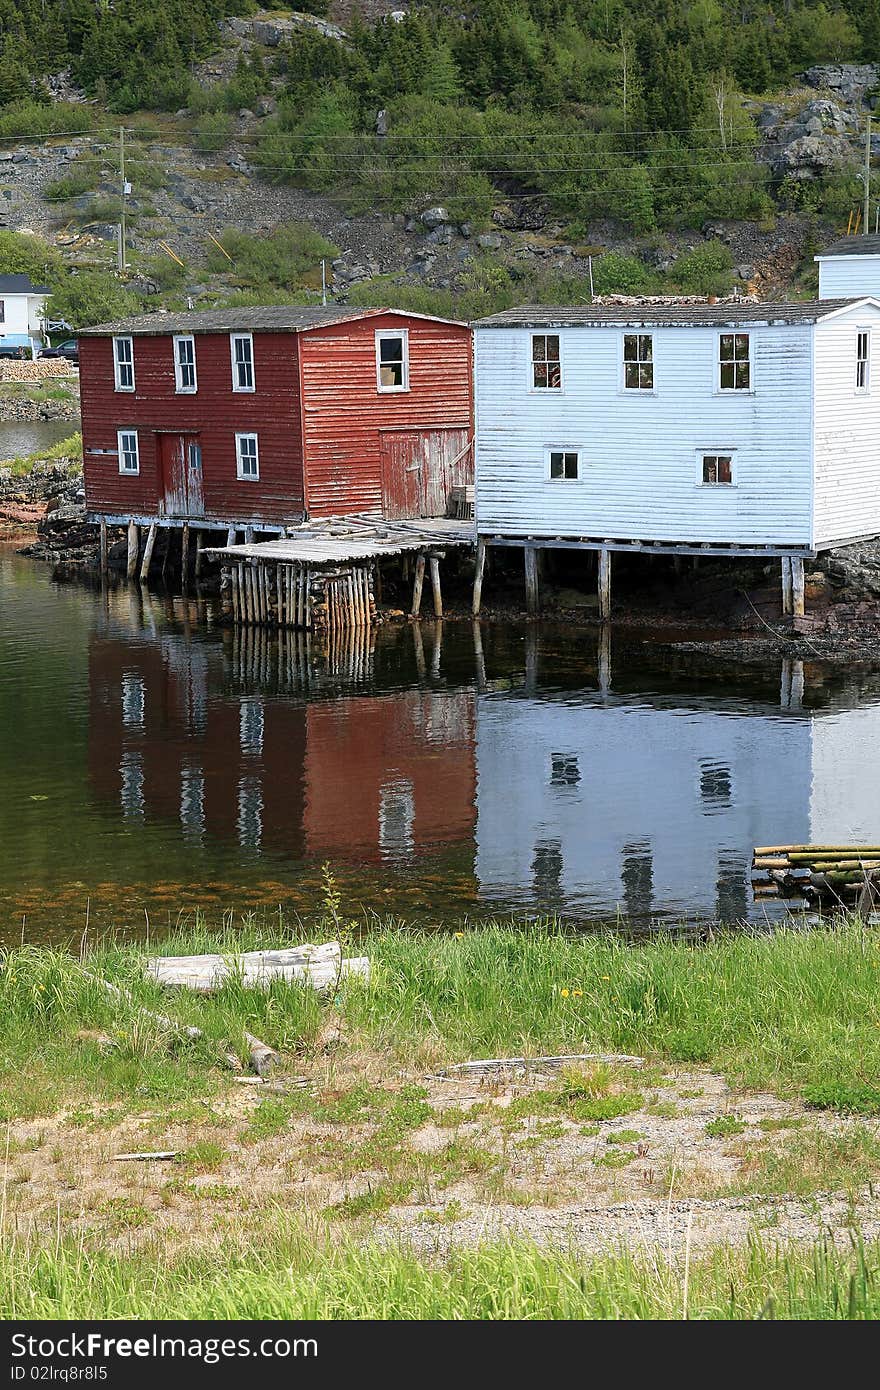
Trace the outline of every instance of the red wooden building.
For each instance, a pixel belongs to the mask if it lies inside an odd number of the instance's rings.
[[[472,483],[472,335],[465,324],[395,310],[275,306],[185,313],[154,313],[82,331],[80,350],[85,487],[88,511],[107,522],[249,528],[275,532],[306,519],[366,512],[391,519],[445,516],[451,488]]]

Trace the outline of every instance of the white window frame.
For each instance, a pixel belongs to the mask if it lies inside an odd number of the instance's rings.
[[[620,334],[620,391],[627,396],[648,396],[656,393],[656,359],[654,355],[654,339],[655,335],[653,331],[627,330]],[[650,360],[652,383],[651,387],[631,387],[627,385],[626,372],[628,361],[625,357],[626,338],[650,338],[652,355]],[[647,360],[637,359],[628,364],[638,366],[647,365]]]
[[[232,382],[232,391],[238,393],[255,393],[255,367],[253,334],[249,332],[244,333],[230,333],[230,347]],[[236,344],[239,340],[249,342],[250,360],[250,369],[251,385],[239,385],[238,363],[236,357]]]
[[[582,466],[582,451],[577,448],[558,446],[550,446],[545,451],[545,473],[546,479],[554,484],[569,485],[583,481]],[[557,478],[552,477],[551,470],[552,454],[573,454],[577,461],[577,473],[575,478],[568,478],[564,476]]]
[[[181,334],[173,336],[173,347],[175,378],[175,391],[179,394],[195,394],[198,389],[195,336],[191,334]],[[183,364],[180,360],[179,348],[182,343],[190,343],[192,350],[192,363],[187,365],[192,367],[193,382],[190,386],[183,383]]]
[[[859,327],[856,331],[856,371],[855,394],[860,395],[868,395],[871,390],[871,362],[872,336],[870,327]],[[863,336],[866,341],[866,354],[864,358],[859,355],[860,341]],[[860,383],[860,369],[864,364],[864,381]]]
[[[695,480],[698,487],[712,491],[728,491],[738,486],[737,451],[732,447],[719,447],[700,448],[696,452],[696,463]],[[712,483],[703,481],[703,465],[706,457],[726,457],[730,459],[731,467],[731,480],[729,484],[716,482]]]
[[[409,392],[410,388],[409,342],[408,329],[398,329],[376,330],[375,335],[376,378],[377,390],[381,394]],[[383,385],[381,379],[381,371],[382,365],[380,353],[380,345],[383,340],[401,339],[402,345],[403,385]]]
[[[564,389],[564,359],[563,336],[559,330],[552,332],[541,332],[530,329],[528,337],[528,389],[530,394],[545,395],[545,394],[556,395],[563,393]],[[559,387],[535,386],[534,375],[535,360],[534,355],[534,339],[538,337],[546,338],[551,336],[556,337],[559,343]]]
[[[754,393],[755,385],[755,366],[752,350],[753,333],[749,330],[726,329],[717,333],[715,355],[715,376],[716,390],[717,394],[746,396]],[[723,337],[746,337],[748,341],[748,356],[747,360],[749,369],[749,387],[740,387],[735,385],[731,387],[722,386],[721,381],[722,373],[721,344]],[[737,365],[734,357],[732,365]]]
[[[118,468],[121,475],[131,477],[139,475],[140,471],[139,448],[139,440],[137,428],[128,427],[117,430],[117,437]],[[134,455],[136,463],[136,467],[132,469],[124,466],[124,460],[126,453],[132,453],[130,449],[126,450],[123,445],[124,436],[134,438]]]
[[[131,335],[119,335],[113,337],[114,384],[116,392],[134,392],[136,388],[135,381],[134,340]],[[130,352],[130,361],[126,363],[121,362],[119,356],[119,345],[123,343],[128,343]],[[121,377],[121,366],[130,367],[131,377],[131,384],[123,384]]]
[[[260,478],[259,445],[259,439],[256,431],[248,431],[236,432],[235,436],[236,450],[236,467],[238,480],[250,482],[258,482]],[[254,456],[256,463],[256,473],[244,472],[243,465],[242,443],[243,439],[253,439],[255,443],[255,451]]]

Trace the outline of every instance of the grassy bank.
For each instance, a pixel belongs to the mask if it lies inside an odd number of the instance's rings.
[[[415,933],[392,926],[361,939],[357,949],[371,957],[374,974],[369,988],[353,981],[329,1004],[310,991],[278,985],[265,992],[242,989],[234,980],[215,996],[169,995],[143,978],[143,953],[135,948],[105,948],[88,957],[88,973],[68,954],[27,946],[4,955],[0,975],[0,1116],[47,1113],[83,1087],[107,1098],[203,1094],[217,1084],[216,1056],[224,1043],[242,1050],[245,1027],[284,1052],[309,1055],[329,1018],[344,1025],[348,1048],[368,1048],[417,1067],[486,1056],[601,1051],[637,1053],[656,1060],[710,1066],[742,1088],[763,1088],[825,1108],[880,1114],[880,936],[855,924],[833,930],[725,936],[700,946],[666,937],[633,947],[611,933],[580,938],[546,927],[491,926],[457,933]],[[167,954],[213,951],[224,953],[303,937],[276,922],[262,931],[247,925],[220,936],[196,927],[160,944]],[[136,1002],[203,1029],[204,1039],[174,1046],[130,1006],[109,996],[94,976],[125,984]],[[108,1053],[89,1043],[89,1029],[112,1033],[116,1044]],[[325,923],[324,936],[336,934],[335,923]]]
[[[2,467],[9,469],[14,476],[27,476],[36,464],[48,461],[67,459],[77,461],[81,466],[82,454],[82,437],[80,432],[76,432],[52,445],[31,455],[4,461]]]
[[[258,1250],[232,1242],[190,1258],[169,1258],[161,1249],[143,1250],[136,1255],[106,1252],[93,1255],[64,1242],[50,1253],[14,1246],[0,1268],[0,1318],[364,1319],[773,1319],[874,1319],[880,1316],[880,1246],[855,1242],[841,1248],[828,1241],[782,1251],[763,1241],[689,1260],[618,1255],[585,1261],[569,1251],[542,1251],[526,1244],[496,1243],[431,1264],[399,1249],[354,1244],[330,1245],[322,1235],[278,1218],[273,1232]]]

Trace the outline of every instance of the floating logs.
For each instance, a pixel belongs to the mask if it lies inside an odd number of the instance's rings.
[[[759,846],[754,851],[751,880],[754,896],[758,900],[774,897],[788,898],[799,897],[814,901],[843,904],[861,911],[880,901],[880,846],[805,845],[785,846]]]

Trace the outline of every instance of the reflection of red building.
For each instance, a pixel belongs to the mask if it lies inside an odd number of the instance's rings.
[[[237,692],[225,647],[169,635],[143,640],[93,636],[90,647],[89,777],[97,796],[132,821],[157,820],[179,824],[182,839],[201,844],[211,838],[297,859],[307,855],[400,862],[419,849],[460,842],[472,836],[475,817],[474,696],[471,690],[444,692],[415,688],[374,696],[312,700],[248,689]]]

